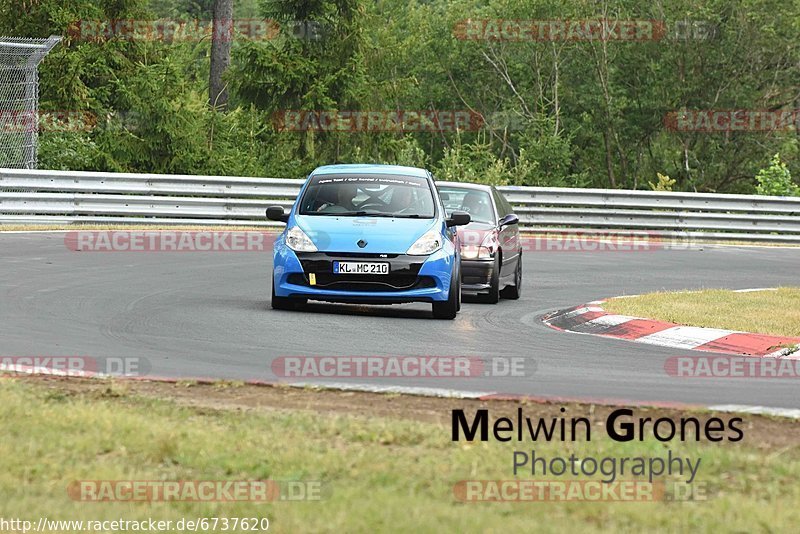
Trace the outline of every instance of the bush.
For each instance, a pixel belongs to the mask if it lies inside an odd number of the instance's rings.
[[[792,181],[791,174],[785,163],[781,162],[780,155],[776,153],[773,157],[769,166],[759,171],[756,177],[757,184],[756,188],[756,192],[761,195],[778,196],[800,196],[800,187]]]
[[[650,190],[657,191],[673,191],[674,186],[676,182],[676,179],[671,179],[668,175],[664,175],[660,173],[657,173],[657,182],[649,182]]]

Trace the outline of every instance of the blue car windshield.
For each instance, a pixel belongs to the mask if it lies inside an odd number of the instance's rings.
[[[428,180],[422,177],[389,175],[321,175],[313,176],[300,202],[299,215],[328,216],[383,217],[432,219],[435,215],[434,197]]]

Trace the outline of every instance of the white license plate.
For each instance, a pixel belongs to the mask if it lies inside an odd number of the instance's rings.
[[[333,270],[334,274],[362,274],[385,275],[389,274],[389,263],[367,262],[347,262],[333,261]]]

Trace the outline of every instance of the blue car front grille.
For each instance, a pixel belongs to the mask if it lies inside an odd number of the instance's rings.
[[[418,276],[426,257],[397,254],[351,253],[316,252],[318,253],[297,253],[298,258],[305,273],[295,273],[289,276],[288,281],[292,284],[310,286],[308,274],[313,273],[316,279],[315,288],[347,291],[364,291],[369,292],[394,291],[436,287],[436,282],[432,277]],[[355,259],[389,263],[389,273],[384,275],[358,274],[333,274],[333,261],[351,261]]]
[[[315,273],[316,283],[313,287],[321,289],[326,289],[344,291],[369,292],[387,292],[436,287],[435,281],[432,277],[411,275],[393,274],[377,276],[373,275],[340,275],[329,273]],[[308,275],[299,273],[289,274],[287,281],[292,284],[311,287]]]

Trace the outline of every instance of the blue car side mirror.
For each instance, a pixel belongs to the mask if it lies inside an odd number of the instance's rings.
[[[283,206],[269,206],[266,211],[266,215],[267,219],[274,221],[286,223],[289,218],[289,214],[285,212]]]

